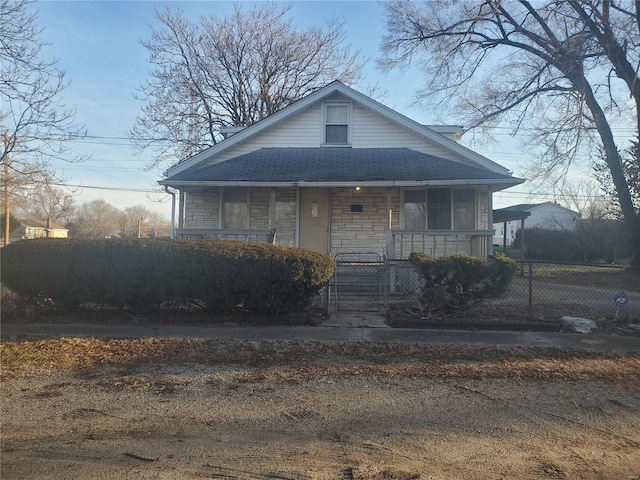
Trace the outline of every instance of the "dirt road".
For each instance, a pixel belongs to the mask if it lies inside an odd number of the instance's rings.
[[[327,375],[320,373],[295,378],[282,374],[280,367],[203,366],[147,368],[132,371],[104,370],[89,374],[59,373],[9,379],[2,384],[2,479],[369,479],[628,479],[640,475],[640,385],[536,380],[397,377],[381,363],[378,375]]]

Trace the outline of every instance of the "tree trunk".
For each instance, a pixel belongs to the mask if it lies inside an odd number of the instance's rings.
[[[604,112],[598,102],[591,87],[582,71],[574,69],[565,72],[566,76],[577,90],[582,94],[586,104],[591,112],[605,151],[605,161],[609,169],[616,191],[625,225],[628,230],[630,238],[632,253],[631,265],[635,268],[640,268],[640,218],[634,207],[630,189],[624,174],[621,158],[610,126]]]
[[[4,200],[5,204],[4,206],[5,226],[3,234],[4,234],[4,247],[10,243],[10,214],[9,191],[9,160],[10,162],[8,151],[9,145],[9,141],[8,134],[5,130],[4,136],[5,148],[5,153],[3,158],[4,170]]]

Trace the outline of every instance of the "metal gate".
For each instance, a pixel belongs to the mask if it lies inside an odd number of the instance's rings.
[[[385,276],[385,268],[381,256],[374,252],[336,253],[334,276],[332,283],[332,300],[336,311],[380,311],[384,306]]]

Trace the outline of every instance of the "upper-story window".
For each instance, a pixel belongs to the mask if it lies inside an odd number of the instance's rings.
[[[325,104],[324,123],[324,143],[328,145],[347,145],[349,142],[349,104]]]

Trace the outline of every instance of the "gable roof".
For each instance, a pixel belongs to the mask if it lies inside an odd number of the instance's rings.
[[[531,215],[530,211],[516,209],[516,208],[507,207],[505,208],[493,210],[493,223],[499,223],[512,221],[519,220],[523,220],[527,218]]]
[[[334,81],[326,86],[291,104],[279,111],[229,137],[217,144],[169,168],[165,173],[166,177],[171,177],[195,167],[214,156],[285,120],[329,96],[338,93],[385,118],[432,142],[453,152],[477,164],[481,167],[497,173],[508,175],[510,171],[500,165],[426,126],[420,124],[345,85],[338,81]]]
[[[562,206],[554,202],[547,201],[542,203],[532,204],[519,204],[511,206],[505,207],[501,210],[529,211],[531,211],[544,206],[552,206],[563,210],[572,213],[577,214],[579,213],[572,210]]]
[[[321,148],[264,148],[218,163],[180,173],[158,183],[175,187],[188,186],[254,185],[300,185],[304,183],[340,185],[357,182],[361,185],[431,185],[444,184],[451,185],[460,182],[464,184],[497,184],[511,186],[522,182],[522,180],[506,175],[448,160],[406,148]]]

